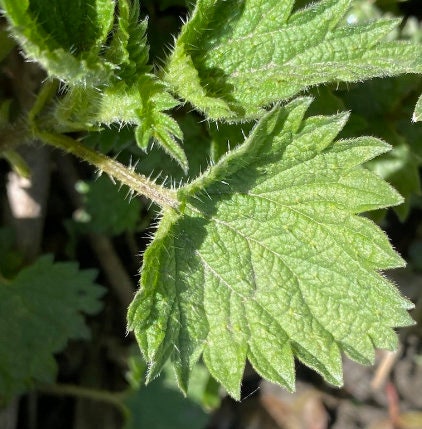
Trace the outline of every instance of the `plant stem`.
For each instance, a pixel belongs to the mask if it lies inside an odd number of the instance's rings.
[[[137,193],[145,196],[163,208],[179,209],[179,202],[176,197],[176,193],[162,186],[158,185],[146,177],[135,172],[117,161],[102,154],[65,135],[56,134],[34,128],[34,132],[37,138],[48,144],[66,151],[97,167],[101,172],[105,172],[111,177],[124,184]]]
[[[28,119],[31,124],[34,123],[36,118],[46,105],[56,94],[59,87],[59,81],[55,79],[48,79],[45,83],[41,88],[30,111],[28,115]]]
[[[107,391],[68,384],[54,384],[52,385],[39,386],[38,391],[42,393],[59,396],[72,396],[80,398],[84,398],[96,401],[105,402],[114,405],[125,417],[128,415],[128,411],[122,400],[124,393],[115,393]]]

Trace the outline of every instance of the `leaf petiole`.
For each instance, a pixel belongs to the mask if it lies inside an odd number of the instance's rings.
[[[40,130],[34,127],[34,135],[45,143],[68,152],[97,167],[100,172],[105,172],[112,178],[127,186],[137,193],[146,197],[163,208],[170,208],[178,210],[179,206],[179,202],[176,197],[176,192],[155,183],[143,175],[136,173],[131,169],[115,160],[84,145],[78,141],[67,136]]]

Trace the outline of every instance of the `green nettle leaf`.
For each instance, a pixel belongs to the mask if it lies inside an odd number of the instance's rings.
[[[183,138],[183,134],[177,122],[165,112],[179,105],[178,101],[166,91],[164,84],[152,75],[146,74],[138,77],[138,82],[132,86],[128,86],[124,83],[117,84],[100,92],[93,88],[87,89],[80,87],[72,88],[63,99],[56,102],[55,117],[62,128],[61,131],[98,130],[99,125],[105,125],[109,126],[115,123],[136,125],[135,134],[136,141],[139,147],[146,150],[151,140],[155,142],[178,163],[185,173],[189,167],[186,155],[179,142]]]
[[[204,428],[209,417],[204,411],[203,407],[204,397],[210,376],[205,367],[197,365],[192,373],[192,382],[187,397],[183,396],[178,388],[174,373],[170,365],[166,365],[163,369],[161,376],[148,386],[142,386],[142,378],[146,369],[146,363],[138,356],[138,362],[132,357],[129,363],[130,371],[127,375],[133,386],[132,392],[125,397],[125,403],[130,411],[129,417],[124,425],[124,429],[152,428],[157,429],[184,429],[188,426],[193,429]],[[166,413],[161,412],[165,403]]]
[[[289,98],[311,86],[329,82],[343,81],[354,82],[373,77],[422,71],[422,45],[407,42],[382,40],[400,23],[395,19],[380,19],[374,22],[350,25],[339,24],[353,0],[324,0],[292,13],[295,0],[240,0],[232,1],[198,0],[190,19],[183,27],[167,66],[165,77],[177,93],[211,118],[237,120],[247,117],[259,115],[261,108],[274,102]]]
[[[139,82],[139,94],[142,101],[138,109],[135,110],[137,117],[137,122],[138,126],[135,131],[135,137],[139,147],[146,150],[151,139],[155,141],[173,158],[177,161],[185,173],[188,171],[188,162],[184,151],[177,141],[183,139],[183,134],[177,122],[170,116],[162,111],[176,107],[179,103],[165,90],[163,83],[147,75],[144,79]]]
[[[371,221],[358,213],[402,203],[402,199],[393,188],[374,173],[363,168],[361,164],[390,149],[382,140],[370,137],[333,141],[347,120],[347,114],[303,118],[311,99],[299,98],[282,108],[276,106],[259,121],[244,144],[229,153],[195,181],[181,188],[178,194],[182,205],[181,211],[165,210],[154,240],[145,253],[139,291],[128,312],[129,327],[134,331],[141,350],[149,365],[148,380],[154,378],[170,357],[181,388],[186,392],[190,371],[201,355],[211,373],[233,397],[238,398],[246,358],[260,375],[293,390],[295,377],[294,356],[321,374],[334,386],[342,383],[341,351],[362,364],[374,361],[374,347],[392,349],[397,346],[397,339],[392,327],[413,324],[407,310],[413,307],[379,271],[404,265],[404,261],[392,248],[385,234]]]
[[[23,48],[28,57],[37,61],[52,75],[66,82],[95,86],[109,81],[117,65],[107,61],[99,55],[106,41],[114,21],[114,11],[115,5],[113,0],[18,0],[1,0],[1,4],[11,25],[11,31]]]
[[[140,11],[139,0],[133,0],[132,5],[129,0],[119,0],[119,12],[118,23],[114,32],[113,37],[107,52],[107,58],[112,62],[119,65],[118,76],[127,84],[137,81],[139,75],[150,71],[152,67],[147,64],[149,59],[149,47],[146,40],[147,20],[140,21],[139,11]]]
[[[32,265],[24,269],[10,282],[0,278],[0,398],[8,398],[29,388],[36,382],[53,382],[56,371],[56,364],[53,354],[62,350],[69,339],[85,338],[90,335],[82,314],[96,314],[101,308],[100,298],[104,293],[104,289],[93,283],[96,273],[92,270],[79,271],[75,263],[53,263],[51,256],[44,256]]]
[[[412,118],[414,122],[421,121],[422,119],[422,96],[420,96],[417,102],[415,110]]]

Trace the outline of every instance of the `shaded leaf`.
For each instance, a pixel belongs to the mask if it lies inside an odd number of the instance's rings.
[[[403,76],[387,79],[374,79],[338,93],[342,98],[345,107],[351,110],[353,121],[346,125],[342,136],[355,136],[363,134],[376,136],[386,140],[394,147],[392,151],[379,157],[367,165],[395,187],[405,199],[404,203],[393,209],[403,221],[409,213],[411,196],[420,193],[419,167],[421,163],[420,150],[420,145],[422,126],[411,122],[411,117],[415,96],[421,83],[420,78],[415,76]],[[360,127],[356,127],[359,121]]]
[[[79,271],[75,263],[54,263],[50,256],[43,256],[32,265],[21,270],[14,279],[9,282],[0,279],[0,396],[6,399],[31,388],[37,382],[46,383],[53,382],[57,370],[54,355],[65,347],[69,339],[86,338],[90,335],[83,314],[95,314],[103,307],[99,300],[105,290],[94,283],[96,273],[91,270]]]
[[[24,264],[24,259],[22,255],[15,249],[15,236],[14,231],[10,228],[6,228],[2,227],[4,228],[0,228],[0,276],[4,278],[14,277],[19,270]]]
[[[10,35],[4,28],[0,27],[0,62],[4,60],[13,48],[15,46],[15,42],[13,40]]]

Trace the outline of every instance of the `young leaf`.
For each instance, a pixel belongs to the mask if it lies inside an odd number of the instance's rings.
[[[184,26],[176,42],[174,51],[167,66],[165,78],[173,87],[176,92],[211,118],[236,120],[260,114],[261,108],[274,102],[292,97],[310,86],[328,82],[342,81],[353,82],[377,76],[384,76],[422,71],[422,48],[420,44],[382,41],[399,22],[393,19],[380,19],[374,22],[351,25],[338,25],[353,0],[324,0],[292,13],[294,0],[268,0],[264,2],[259,0],[218,1],[212,0],[198,0],[191,18]]]
[[[155,377],[168,357],[172,360],[181,388],[186,391],[190,371],[202,353],[210,373],[237,399],[246,358],[262,376],[292,390],[294,386],[294,356],[316,370],[335,386],[342,383],[341,352],[364,364],[374,360],[374,347],[396,348],[397,339],[392,327],[410,325],[412,321],[406,310],[413,306],[377,271],[404,265],[403,261],[393,250],[383,232],[367,218],[356,216],[362,212],[401,203],[403,199],[382,179],[361,167],[362,163],[390,149],[380,140],[369,137],[332,142],[347,120],[347,115],[302,119],[311,100],[296,99],[284,108],[276,107],[260,120],[245,143],[224,157],[197,180],[179,190],[182,212],[165,211],[154,240],[145,253],[139,291],[128,312],[129,327],[134,331],[141,350],[149,365],[149,380]]]
[[[137,125],[135,132],[135,136],[138,146],[146,150],[151,139],[157,143],[178,163],[186,174],[188,167],[188,162],[184,151],[178,141],[183,139],[183,134],[177,122],[163,111],[176,107],[179,103],[167,92],[164,84],[152,75],[145,74],[138,76],[136,84],[129,86],[122,82],[100,92],[93,88],[87,89],[80,87],[72,88],[63,99],[58,101],[55,110],[55,117],[62,128],[58,131],[97,130],[100,125],[110,125],[114,123]]]
[[[112,63],[119,64],[118,76],[127,84],[135,82],[139,76],[151,70],[151,66],[147,65],[149,58],[149,47],[146,42],[147,19],[140,21],[139,11],[140,11],[139,0],[133,0],[131,5],[130,0],[119,0],[119,12],[118,23],[114,32],[113,37],[107,52],[107,57]]]
[[[183,134],[177,122],[163,111],[175,107],[179,104],[166,90],[162,82],[147,75],[143,79],[139,81],[139,93],[142,103],[136,111],[138,128],[135,131],[135,136],[138,144],[141,148],[146,149],[151,138],[158,142],[163,149],[173,158],[177,161],[186,174],[188,170],[188,162],[184,151],[177,141],[183,139]]]
[[[79,271],[75,263],[53,263],[52,258],[45,255],[32,265],[24,269],[10,282],[0,279],[0,397],[9,398],[28,389],[36,382],[53,382],[56,370],[56,365],[53,354],[62,350],[69,339],[85,338],[90,334],[82,313],[95,314],[102,308],[99,299],[105,290],[94,283],[95,272],[91,270]]]

